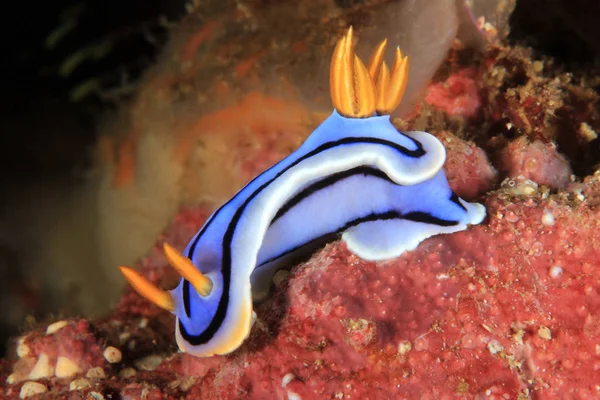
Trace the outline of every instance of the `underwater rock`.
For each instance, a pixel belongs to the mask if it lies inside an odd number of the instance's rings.
[[[478,84],[475,79],[476,71],[471,68],[461,70],[450,76],[443,82],[437,82],[430,85],[427,89],[425,100],[426,103],[441,109],[451,116],[461,116],[467,118],[475,117],[480,110],[481,102]]]
[[[527,137],[521,137],[509,143],[500,153],[499,160],[499,168],[503,170],[509,177],[516,177],[520,176],[533,181],[540,185],[545,185],[553,189],[566,187],[571,181],[572,171],[568,162],[563,155],[558,152],[555,146],[549,143],[545,144],[538,140],[528,144]]]
[[[484,194],[492,189],[498,178],[498,172],[490,162],[485,152],[473,143],[458,137],[447,131],[443,131],[436,134],[436,136],[444,145],[447,150],[448,155],[445,162],[444,169],[450,185],[454,191],[464,198],[469,199],[473,199]]]
[[[596,278],[593,260],[600,259],[600,251],[589,244],[600,240],[600,208],[578,198],[578,193],[599,193],[600,175],[578,184],[572,191],[553,195],[537,190],[525,196],[515,196],[511,190],[500,189],[487,197],[488,219],[485,224],[454,234],[433,237],[397,259],[377,263],[364,261],[349,252],[341,241],[332,242],[305,263],[292,267],[291,274],[276,287],[271,297],[256,307],[258,318],[246,343],[230,356],[199,358],[176,352],[172,317],[128,289],[112,317],[94,322],[74,321],[48,336],[44,325],[25,335],[21,343],[29,346],[28,359],[43,353],[55,361],[60,355],[79,362],[82,373],[92,367],[103,367],[108,378],[95,380],[79,391],[135,397],[150,393],[157,398],[223,399],[298,396],[302,398],[369,398],[432,398],[448,395],[511,397],[593,396],[597,393],[594,370],[600,366],[599,282]],[[174,284],[172,273],[160,250],[164,240],[181,249],[209,213],[208,206],[182,209],[149,255],[140,261],[142,273],[155,283],[167,287]],[[68,393],[71,379],[46,378],[53,394]],[[122,350],[122,360],[111,367],[101,352],[110,345]],[[8,383],[3,375],[2,390],[8,397],[18,394],[25,381]],[[141,361],[152,355],[158,366],[140,370]],[[135,374],[121,374],[126,368]]]
[[[519,46],[510,46],[499,44],[490,47],[484,54],[478,79],[481,85],[482,107],[484,122],[482,129],[489,132],[490,138],[512,139],[523,136],[533,142],[537,140],[545,144],[553,143],[562,155],[566,156],[575,175],[582,177],[594,172],[600,162],[600,144],[596,132],[600,131],[599,94],[594,88],[597,84],[597,73],[592,70],[581,69],[569,71],[550,57],[535,58],[531,49]]]

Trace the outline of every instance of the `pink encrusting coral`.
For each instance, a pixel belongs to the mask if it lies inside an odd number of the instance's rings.
[[[497,180],[498,174],[496,170],[490,163],[487,156],[484,151],[473,143],[460,138],[447,131],[443,131],[436,134],[436,136],[444,145],[447,150],[447,157],[444,166],[444,170],[452,189],[460,194],[465,198],[473,198],[492,189],[494,184]]]
[[[529,143],[527,138],[523,136],[511,142],[501,151],[499,159],[499,168],[503,169],[509,177],[513,177],[522,176],[526,179],[530,179],[540,185],[545,185],[551,188],[563,188],[569,183],[572,172],[569,163],[564,156],[559,153],[554,145],[550,143],[545,144],[538,140]]]
[[[128,290],[113,317],[85,329],[49,339],[41,329],[27,334],[25,342],[33,350],[28,357],[39,358],[39,354],[70,355],[79,343],[87,343],[80,359],[87,360],[82,369],[101,366],[110,379],[88,379],[89,385],[77,393],[117,394],[131,397],[208,399],[315,398],[451,398],[455,396],[491,398],[588,398],[599,394],[594,372],[600,367],[600,284],[595,274],[595,260],[600,259],[600,249],[593,244],[600,242],[600,211],[575,195],[548,196],[538,193],[519,199],[508,189],[491,194],[486,202],[489,217],[485,224],[451,235],[435,236],[397,259],[377,263],[364,261],[349,252],[340,241],[328,245],[303,264],[292,268],[291,275],[278,286],[270,298],[256,307],[258,317],[249,339],[232,355],[205,359],[174,352],[173,318]],[[208,215],[206,206],[183,209],[161,239],[181,249]],[[157,245],[141,263],[143,273],[156,283],[168,284],[171,272]],[[110,345],[121,350],[124,359],[111,366],[98,355]],[[67,393],[71,380],[47,377],[48,386],[58,396]],[[578,193],[599,190],[598,176],[579,185]],[[5,393],[18,393],[23,381],[7,387]],[[65,330],[77,328],[82,322],[71,322]]]
[[[598,212],[582,204],[576,211],[551,199],[510,199],[506,194],[498,193],[487,201],[490,217],[487,227],[479,227],[447,237],[436,237],[425,242],[416,250],[398,259],[376,264],[362,261],[347,251],[340,242],[328,246],[307,263],[295,269],[287,283],[279,288],[273,299],[258,308],[259,320],[248,343],[233,357],[223,359],[220,365],[206,372],[206,361],[183,355],[177,356],[185,371],[199,371],[203,377],[190,393],[207,398],[246,396],[260,398],[276,393],[280,399],[292,392],[303,398],[407,398],[438,398],[458,394],[496,398],[526,396],[553,397],[564,395],[583,398],[597,393],[593,368],[600,366],[597,293],[599,286],[590,261],[600,257],[600,251],[583,244],[586,240],[598,241]]]
[[[448,77],[445,81],[432,84],[428,87],[425,99],[425,102],[443,110],[448,114],[454,116],[461,116],[467,118],[475,117],[479,111],[481,106],[481,102],[478,83],[475,79],[476,70],[472,68],[467,68],[459,71]]]

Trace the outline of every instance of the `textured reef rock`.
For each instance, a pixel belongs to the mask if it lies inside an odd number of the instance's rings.
[[[22,336],[17,343],[18,361],[10,368],[4,366],[10,383],[3,388],[7,396],[17,396],[26,382],[41,381],[52,396],[117,395],[127,398],[410,398],[478,397],[483,398],[589,398],[599,394],[595,372],[600,366],[600,285],[595,272],[600,249],[592,244],[600,242],[600,174],[557,196],[538,191],[522,196],[509,185],[486,198],[489,217],[485,224],[456,234],[430,238],[413,251],[393,260],[378,263],[366,262],[351,254],[340,241],[328,245],[305,263],[294,267],[290,275],[279,280],[272,297],[256,307],[258,319],[247,342],[232,355],[203,359],[176,352],[172,330],[173,318],[128,290],[113,316],[106,320],[91,322],[72,320],[48,334],[43,326]],[[208,214],[207,208],[197,207],[183,210],[161,238],[181,249]],[[156,284],[170,286],[175,278],[156,245],[149,256],[140,261],[142,272]]]
[[[584,72],[567,73],[551,59],[534,59],[529,49],[491,42],[478,54],[456,42],[417,106],[395,124],[402,129],[426,129],[438,137],[447,148],[446,175],[459,197],[485,202],[488,216],[484,223],[455,234],[430,237],[415,250],[387,262],[367,262],[351,254],[340,241],[332,242],[305,262],[275,276],[273,295],[255,307],[258,318],[247,341],[231,355],[201,359],[177,352],[173,317],[127,289],[111,316],[97,320],[73,319],[35,326],[13,341],[13,357],[0,363],[0,396],[15,398],[38,394],[38,398],[209,399],[416,399],[476,398],[503,399],[594,398],[600,395],[597,372],[600,368],[600,284],[597,271],[600,249],[600,179],[598,95]],[[158,287],[173,288],[178,278],[160,252],[164,240],[180,250],[225,196],[294,148],[323,115],[308,110],[307,101],[282,100],[257,90],[241,95],[239,77],[255,89],[260,63],[267,64],[264,53],[239,55],[256,50],[251,46],[241,49],[213,38],[223,20],[208,22],[180,46],[185,67],[179,76],[157,74],[143,87],[132,114],[150,115],[163,108],[173,113],[179,99],[194,95],[202,106],[234,97],[226,106],[191,120],[153,122],[151,130],[137,119],[121,137],[106,138],[102,159],[110,173],[102,199],[130,206],[154,198],[139,216],[146,218],[157,207],[165,219],[171,211],[158,207],[156,197],[176,209],[183,198],[191,204],[180,209],[147,255],[137,262],[141,272]],[[229,71],[231,54],[239,61],[230,77],[197,81],[200,69]],[[302,41],[275,50],[295,53],[302,65],[311,46]],[[361,21],[351,9],[344,17],[327,15],[325,23],[340,17],[340,26]],[[224,53],[201,64],[192,63],[198,53]],[[253,21],[241,5],[232,21]],[[166,141],[153,134],[163,130],[174,134],[178,141]],[[276,84],[292,93],[298,89],[282,78]],[[152,158],[151,149],[160,149],[165,160]],[[151,185],[162,180],[169,183],[162,191]],[[135,194],[125,203],[124,193]],[[295,99],[316,98],[305,94]]]

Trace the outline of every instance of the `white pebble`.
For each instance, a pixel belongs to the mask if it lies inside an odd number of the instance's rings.
[[[119,343],[122,345],[126,343],[130,339],[131,335],[129,332],[124,332],[119,335]]]
[[[153,354],[134,361],[134,365],[135,365],[137,369],[145,371],[153,371],[161,364],[164,359],[163,356],[159,355]]]
[[[79,390],[80,390],[91,387],[91,385],[89,381],[85,378],[79,378],[70,382],[69,389],[70,391]]]
[[[106,360],[110,363],[119,363],[122,359],[122,354],[120,350],[112,346],[108,346],[104,351],[103,354]]]
[[[29,356],[31,352],[31,351],[29,346],[23,343],[20,343],[17,345],[16,352],[19,358],[23,358]]]
[[[48,391],[47,387],[43,384],[37,382],[33,382],[29,381],[29,382],[24,383],[20,391],[19,398],[24,399],[28,397],[47,392]]]
[[[436,279],[439,280],[446,280],[450,278],[450,277],[449,273],[445,272],[441,272],[436,275]]]
[[[64,320],[60,321],[58,321],[51,324],[47,327],[46,331],[46,335],[51,335],[68,325],[68,322]]]
[[[285,388],[291,381],[295,379],[295,375],[291,373],[287,373],[289,374],[284,375],[282,381],[282,385],[281,383],[282,388]]]
[[[29,380],[29,375],[36,363],[37,359],[33,357],[25,357],[27,358],[18,359],[13,365],[12,373],[7,377],[6,382],[10,385],[24,381]]]
[[[136,368],[128,367],[126,368],[125,368],[118,373],[118,377],[124,379],[130,378],[136,375],[137,373],[138,372],[134,369]]]
[[[17,374],[13,373],[7,377],[6,382],[7,384],[11,385],[17,382],[18,380]]]
[[[563,269],[561,266],[555,265],[556,266],[552,266],[549,271],[550,276],[555,279],[560,277],[563,273]]]
[[[491,354],[496,354],[504,350],[504,347],[496,340],[491,340],[488,344],[488,350],[489,350]]]
[[[598,135],[590,125],[585,122],[580,123],[579,131],[580,135],[588,142],[590,142],[598,138]]]
[[[198,378],[194,377],[186,377],[188,378],[184,378],[179,386],[179,390],[183,391],[181,392],[186,392],[190,390],[195,384]]]
[[[401,356],[402,355],[406,354],[412,350],[412,343],[409,341],[404,341],[400,343],[398,347],[398,352]]]
[[[56,377],[61,378],[68,378],[73,376],[77,374],[81,371],[78,365],[73,361],[68,358],[63,356],[59,356],[57,360],[55,371]]]
[[[293,392],[288,391],[287,393],[288,397],[288,400],[301,400],[301,397],[297,394]]]
[[[543,213],[541,221],[543,225],[548,226],[553,226],[555,222],[555,220],[553,214],[547,209],[543,211]]]
[[[106,375],[104,369],[101,367],[93,367],[88,370],[86,374],[86,377],[92,379],[105,379]]]
[[[538,331],[538,335],[543,339],[548,340],[552,339],[552,337],[550,329],[545,326],[541,326]]]
[[[49,378],[54,375],[54,368],[50,364],[49,357],[45,353],[41,353],[38,358],[38,360],[33,368],[30,372],[28,377],[32,380],[36,380]]]

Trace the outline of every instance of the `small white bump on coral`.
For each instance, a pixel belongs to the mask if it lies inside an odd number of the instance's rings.
[[[20,358],[24,358],[30,355],[31,354],[31,350],[29,346],[28,345],[24,343],[25,337],[20,337],[17,342],[16,352],[18,357]]]
[[[28,378],[32,380],[37,380],[49,378],[54,376],[54,368],[50,364],[49,357],[45,353],[41,353],[38,358],[38,360],[33,368],[29,374]]]
[[[545,209],[543,213],[541,221],[543,225],[548,226],[553,226],[555,222],[555,220],[554,216],[550,210]]]
[[[598,134],[590,125],[585,122],[580,123],[579,131],[580,135],[588,142],[591,142],[598,138]]]
[[[285,374],[282,379],[282,385],[281,383],[282,388],[285,388],[290,382],[296,378],[294,374],[290,373]]]
[[[152,354],[137,360],[133,362],[138,370],[147,371],[154,371],[161,364],[164,359],[164,357],[160,355],[156,354]]]
[[[401,356],[402,355],[406,354],[412,350],[412,343],[409,341],[404,341],[400,343],[398,347],[398,352]]]
[[[34,357],[27,357],[17,360],[13,366],[12,373],[6,378],[6,383],[10,385],[29,379],[29,375],[35,365],[37,361]]]
[[[130,338],[131,337],[131,333],[127,332],[121,332],[123,333],[119,334],[119,343],[122,345],[126,344]]]
[[[301,400],[301,397],[297,394],[293,392],[288,391],[287,393],[288,397],[288,400]]]
[[[552,339],[552,335],[550,330],[548,327],[541,325],[538,331],[538,335],[543,339],[547,340],[551,340]]]
[[[44,384],[36,382],[28,381],[22,387],[20,391],[19,398],[24,399],[28,397],[34,396],[38,394],[46,393],[49,389]]]
[[[105,398],[101,393],[92,391],[89,395],[90,395],[93,400],[105,400]]]
[[[90,379],[105,379],[106,375],[104,369],[101,367],[93,367],[88,370],[86,374],[86,377]]]
[[[25,344],[19,344],[16,349],[17,356],[20,358],[23,358],[28,356],[29,355],[31,351],[29,346]]]
[[[137,373],[136,369],[131,367],[128,367],[123,369],[118,373],[118,377],[122,379],[127,379],[132,377],[136,375]]]
[[[88,379],[84,378],[79,378],[72,381],[69,386],[69,391],[83,390],[84,389],[91,387],[91,385]]]
[[[550,268],[549,273],[550,276],[555,279],[559,278],[563,273],[563,269],[561,266],[555,265]]]
[[[502,351],[504,351],[504,347],[496,340],[491,340],[488,344],[488,350],[489,350],[491,354],[496,354]]]
[[[52,323],[48,326],[46,330],[46,335],[51,335],[68,325],[68,321],[63,320]]]
[[[106,360],[110,363],[116,363],[120,362],[122,358],[122,354],[120,350],[112,346],[108,346],[104,351],[103,354]]]
[[[77,364],[73,361],[68,358],[63,356],[59,356],[57,360],[55,371],[56,377],[61,378],[68,378],[73,376],[81,372],[81,370]]]

